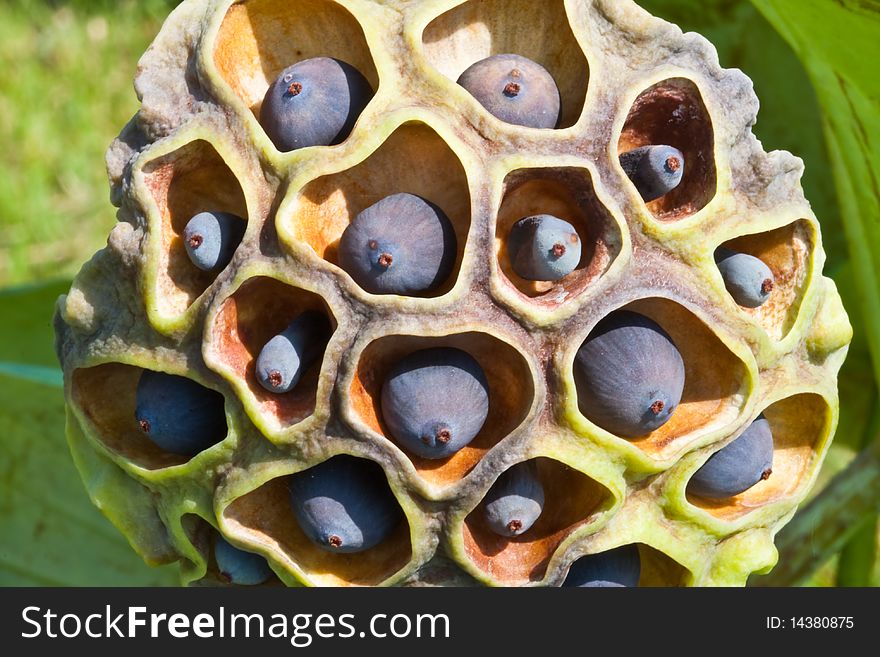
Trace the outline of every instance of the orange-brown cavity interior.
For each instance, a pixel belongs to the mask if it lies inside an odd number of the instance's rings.
[[[588,84],[589,72],[588,63],[569,25],[563,0],[546,0],[539,2],[528,0],[483,0],[466,2],[443,14],[428,25],[423,34],[424,51],[429,62],[450,80],[456,81],[464,70],[478,61],[497,54],[518,54],[541,64],[553,77],[559,89],[561,102],[560,128],[569,127],[576,123],[582,110]]]
[[[338,3],[327,0],[297,0],[294,4],[287,0],[248,0],[230,7],[219,30],[214,51],[214,62],[220,74],[234,92],[258,117],[262,101],[269,86],[284,69],[300,61],[320,56],[336,58],[353,66],[365,76],[375,92],[378,88],[379,80],[362,28],[353,16]]]
[[[380,338],[369,345],[361,355],[350,391],[351,403],[355,412],[370,428],[394,441],[390,432],[385,428],[381,412],[381,389],[389,370],[404,357],[417,350],[440,347],[455,347],[467,352],[478,361],[484,372],[489,385],[489,412],[486,422],[473,441],[446,459],[425,459],[407,452],[416,469],[423,478],[435,484],[449,484],[458,481],[472,469],[487,451],[515,429],[525,418],[529,411],[534,394],[532,375],[525,360],[514,348],[498,339],[485,334],[472,332],[440,337],[397,335]]]
[[[314,584],[329,586],[343,586],[352,585],[371,586],[379,584],[403,568],[411,559],[411,542],[408,522],[403,519],[392,534],[377,546],[359,553],[334,554],[317,547],[300,528],[292,511],[286,477],[279,477],[269,481],[253,491],[233,501],[223,512],[227,521],[237,529],[236,533],[255,543],[269,546],[281,552],[292,567],[299,567]]]
[[[456,263],[447,281],[424,296],[438,296],[452,289],[459,270],[470,226],[470,198],[466,175],[462,164],[437,133],[423,124],[410,123],[399,128],[369,158],[352,168],[316,179],[302,190],[291,218],[293,231],[297,238],[309,244],[319,256],[338,266],[338,243],[343,232],[360,212],[391,194],[406,192],[420,196],[440,207],[450,220],[457,240]]]
[[[586,169],[573,168],[516,170],[505,178],[503,196],[496,225],[496,251],[501,269],[506,278],[521,294],[547,306],[554,307],[579,294],[608,268],[620,250],[621,237],[619,228],[608,211],[594,194],[590,173]],[[581,241],[582,251],[581,259],[575,271],[558,281],[532,281],[519,277],[512,268],[507,250],[507,241],[511,227],[520,219],[537,214],[550,214],[573,225]]]
[[[189,457],[174,454],[164,451],[142,433],[135,418],[137,386],[144,369],[118,363],[109,363],[73,371],[72,392],[73,402],[96,429],[97,438],[110,450],[146,469],[155,470],[188,462]]]
[[[657,83],[640,94],[635,101],[627,117],[618,145],[619,154],[645,145],[672,145],[683,153],[685,161],[685,173],[678,187],[646,205],[656,218],[666,221],[681,219],[695,213],[707,205],[716,193],[716,171],[714,157],[714,135],[711,119],[695,84],[687,79],[675,78]]]
[[[327,315],[334,330],[337,322],[320,296],[267,277],[257,277],[246,282],[223,303],[217,315],[213,332],[213,350],[221,361],[240,379],[244,381],[259,405],[262,413],[274,416],[281,425],[290,426],[308,417],[315,410],[318,381],[323,358],[317,359],[307,370],[293,389],[281,394],[269,392],[260,385],[255,374],[255,362],[263,347],[271,338],[280,333],[301,313],[309,310],[320,311]]]
[[[546,458],[537,458],[536,463],[545,498],[542,514],[530,529],[517,537],[503,537],[493,532],[486,522],[482,503],[467,517],[463,526],[464,545],[468,556],[476,566],[497,581],[506,584],[518,584],[543,579],[548,561],[562,540],[577,528],[593,520],[598,512],[609,508],[613,501],[610,491],[584,474],[558,461]]]
[[[689,502],[722,520],[733,521],[759,507],[794,496],[811,476],[818,460],[817,448],[829,433],[831,420],[831,410],[825,399],[818,394],[804,393],[778,401],[765,409],[764,414],[769,423],[773,438],[774,450],[771,475],[737,496],[722,500],[709,500],[690,495],[686,496]]]
[[[207,289],[218,272],[201,271],[189,259],[182,236],[186,225],[193,216],[204,211],[218,211],[230,213],[246,219],[247,213],[245,198],[238,180],[213,147],[206,141],[198,140],[147,164],[143,170],[146,183],[154,198],[160,216],[161,247],[159,256],[157,302],[170,314],[180,314]]]
[[[774,278],[774,287],[770,297],[763,305],[757,308],[742,308],[743,311],[756,318],[772,338],[780,339],[786,335],[796,320],[803,294],[805,282],[809,274],[809,260],[815,244],[813,224],[806,220],[801,220],[772,231],[739,237],[724,243],[723,247],[759,258],[770,268]]]
[[[742,393],[747,370],[744,364],[694,315],[682,306],[666,299],[652,298],[637,301],[627,305],[626,309],[642,314],[657,322],[670,336],[681,354],[685,368],[685,382],[680,404],[665,424],[644,436],[627,439],[652,457],[663,458],[682,448],[681,440],[697,433],[714,429],[734,420],[743,402]]]
[[[686,586],[690,575],[689,571],[680,564],[664,553],[646,544],[638,544],[641,568],[638,587],[679,587]]]

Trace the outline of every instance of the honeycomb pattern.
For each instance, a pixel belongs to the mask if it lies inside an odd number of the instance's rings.
[[[173,13],[141,63],[136,85],[143,106],[107,153],[113,199],[120,216],[105,248],[85,265],[57,312],[58,351],[66,373],[70,446],[91,495],[149,563],[180,561],[184,582],[222,583],[211,550],[213,532],[268,559],[279,585],[372,585],[417,584],[560,585],[575,558],[626,544],[637,544],[642,562],[641,586],[739,585],[776,562],[773,538],[812,486],[837,422],[836,376],[852,333],[833,283],[821,275],[824,256],[817,222],[800,188],[801,162],[786,152],[765,153],[750,131],[758,108],[749,80],[738,71],[720,69],[714,49],[703,39],[650,16],[628,0],[186,0]],[[641,438],[627,441],[592,424],[578,409],[572,365],[577,348],[602,316],[625,306],[653,318],[673,337],[685,361],[686,383],[681,405],[669,423]],[[426,462],[395,443],[383,426],[377,398],[386,372],[401,357],[425,346],[455,346],[468,352],[484,367],[490,387],[490,418],[472,443],[448,459]],[[426,296],[371,295],[337,265],[337,240],[356,214],[389,193],[420,193],[445,209],[459,238],[455,269],[443,286]],[[350,454],[379,464],[406,519],[388,539],[362,554],[332,555],[312,546],[290,513],[285,478],[339,454]],[[282,68],[315,55],[337,57],[358,68],[378,91],[343,144],[280,153],[257,122],[263,93]],[[226,396],[227,437],[191,459],[164,453],[136,430],[133,413],[137,376],[146,369],[185,375]],[[472,62],[504,51],[524,55],[547,67],[559,85],[563,111],[558,130],[538,130],[505,124],[487,113],[455,80]],[[774,432],[774,475],[737,497],[711,503],[685,494],[689,476],[763,411]],[[584,241],[583,257],[574,273],[552,284],[516,277],[507,258],[504,235],[518,217],[541,211],[572,221]],[[334,332],[321,358],[290,393],[270,395],[254,379],[254,361],[262,345],[302,310],[318,310],[329,317]],[[499,474],[522,461],[534,461],[546,493],[545,511],[532,529],[513,539],[490,533],[478,509]],[[204,210],[226,211],[247,218],[247,232],[228,266],[219,273],[198,271],[187,259],[181,236],[187,217]],[[646,205],[619,165],[618,153],[653,142],[674,145],[684,153],[688,167],[679,188]],[[757,310],[738,307],[726,291],[712,254],[722,244],[764,259],[778,283],[771,301]]]

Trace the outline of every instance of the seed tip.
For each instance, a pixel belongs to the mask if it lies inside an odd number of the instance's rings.
[[[273,370],[269,372],[268,377],[269,384],[276,388],[281,386],[283,382],[283,378],[281,373],[277,370]]]
[[[294,82],[287,88],[287,93],[292,96],[297,96],[302,92],[303,86],[300,82]]]
[[[383,252],[378,258],[377,262],[382,269],[387,269],[391,266],[393,262],[393,257],[391,253]]]
[[[193,233],[189,238],[188,243],[191,248],[195,249],[201,246],[204,240],[203,236],[197,233]]]
[[[149,434],[151,430],[151,425],[149,421],[145,419],[140,419],[138,422],[140,429],[145,433]]]
[[[772,473],[772,468],[768,468],[762,472],[761,479],[764,480],[768,480]]]
[[[671,173],[677,172],[681,167],[681,163],[680,159],[676,156],[669,156],[666,160],[665,165],[666,169]]]
[[[342,546],[343,542],[341,538],[337,535],[330,535],[328,538],[328,543],[331,547],[338,548]]]
[[[513,519],[507,524],[507,528],[511,533],[515,533],[519,532],[522,528],[523,524],[519,519]]]
[[[656,415],[660,413],[665,408],[665,403],[661,400],[656,400],[650,405],[650,410]]]
[[[560,243],[555,243],[552,247],[551,251],[554,257],[559,258],[563,256],[566,252],[566,248],[564,244]]]
[[[504,95],[508,97],[516,97],[520,93],[521,89],[521,84],[514,82],[508,82],[505,86],[503,90]]]
[[[762,294],[767,295],[771,293],[775,287],[774,282],[772,278],[767,278],[762,282],[761,289]]]

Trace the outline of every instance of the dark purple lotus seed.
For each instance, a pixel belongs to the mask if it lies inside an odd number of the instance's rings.
[[[504,122],[534,128],[555,128],[560,118],[560,97],[557,85],[550,73],[538,63],[516,54],[498,54],[476,62],[466,69],[457,80],[487,111]]]
[[[452,455],[469,443],[478,433],[488,417],[489,401],[488,383],[481,367],[473,357],[460,349],[443,347],[426,349],[410,354],[395,365],[384,382],[381,393],[381,406],[383,419],[391,435],[404,447],[418,456],[429,459],[441,459]]]
[[[215,537],[214,548],[214,554],[218,569],[222,577],[231,584],[248,586],[261,584],[265,582],[272,576],[272,572],[265,558],[260,555],[242,550],[232,545],[219,534]]]
[[[507,248],[512,268],[523,279],[537,281],[556,281],[570,274],[579,264],[581,256],[581,240],[573,226],[569,223],[551,215],[544,214],[522,218],[513,225],[508,236]]]
[[[184,230],[183,237],[185,248],[192,263],[201,270],[210,271],[220,271],[228,265],[245,232],[246,223],[242,218],[232,214],[221,212],[201,212],[190,219]]]
[[[651,319],[630,311],[620,310],[612,313],[600,321],[580,347],[575,358],[574,371],[580,410],[591,421],[610,432],[623,437],[632,438],[644,435],[658,428],[668,421],[681,400],[685,378],[684,364],[681,355],[669,335]]]
[[[715,260],[724,281],[726,288],[738,305],[750,308],[755,308],[764,304],[770,297],[775,285],[774,277],[771,271],[763,261],[746,253],[740,253],[724,248],[718,248],[715,253]]]
[[[374,462],[348,455],[339,455],[290,477],[289,484],[291,506],[299,526],[314,544],[326,551],[336,553],[355,553],[370,549],[385,540],[402,520],[403,514],[392,492],[382,469]]]
[[[348,63],[326,57],[318,57],[301,61],[285,69],[270,86],[263,100],[259,121],[278,150],[285,152],[309,146],[339,144],[348,137],[357,119],[372,97],[373,91],[365,77]]]
[[[538,477],[536,464],[533,460],[515,465],[500,475],[487,494],[484,503],[484,515],[491,530],[500,536],[511,537],[520,535],[528,531],[541,515],[544,503],[544,489]]]
[[[255,370],[257,378],[263,388],[274,393],[284,393],[293,389],[299,381],[301,376],[321,355],[329,338],[331,327],[328,319],[323,313],[316,311],[306,311],[296,317],[282,333],[273,337],[263,347],[256,361]]]
[[[713,499],[722,499],[735,496],[747,490],[762,480],[768,479],[772,472],[773,454],[773,439],[769,423],[762,414],[736,439],[710,457],[692,477],[688,485],[687,492],[696,496]]]
[[[684,175],[685,160],[682,152],[672,146],[662,145],[651,145],[637,148],[620,155],[620,163],[624,171],[638,190],[644,201],[652,201],[664,195],[679,185]]]
[[[192,456],[225,439],[227,430],[223,396],[187,378],[155,371],[144,370],[137,385],[135,419],[142,433],[162,449],[173,454]]]
[[[582,557],[573,563],[562,586],[567,587],[637,587],[640,579],[640,558],[637,545],[629,544],[603,552]]]
[[[339,243],[339,264],[365,290],[374,294],[413,294],[429,292],[441,285],[450,275],[455,261],[457,242],[451,222],[438,206],[420,197],[409,193],[397,193],[384,198],[359,213],[343,233]]]

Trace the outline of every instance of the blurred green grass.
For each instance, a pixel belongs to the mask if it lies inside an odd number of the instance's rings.
[[[67,2],[4,0],[0,5],[0,129],[0,253],[0,287],[73,275],[86,257],[103,245],[116,217],[110,202],[103,164],[103,152],[139,106],[132,84],[137,61],[157,32],[163,19],[175,3],[168,0],[111,1],[107,0],[75,0]]]

